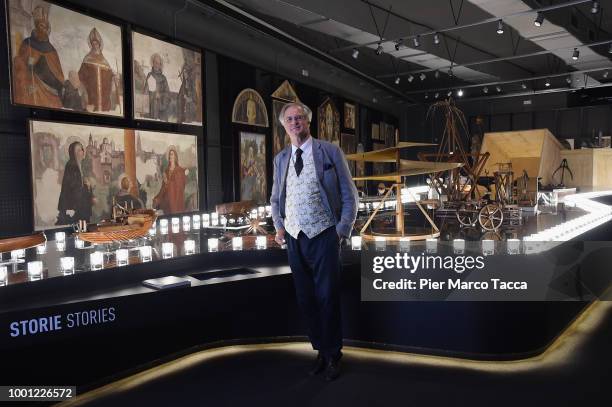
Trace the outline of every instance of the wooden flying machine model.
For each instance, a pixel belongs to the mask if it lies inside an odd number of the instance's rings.
[[[44,244],[46,241],[46,237],[43,232],[39,232],[33,234],[22,236],[0,239],[0,253],[13,251],[14,250],[26,249]]]
[[[112,219],[104,220],[97,224],[92,226],[90,230],[76,233],[76,235],[79,239],[96,244],[101,244],[132,240],[146,236],[155,221],[157,217],[156,211],[152,209],[129,209],[116,203],[113,207],[113,214]]]

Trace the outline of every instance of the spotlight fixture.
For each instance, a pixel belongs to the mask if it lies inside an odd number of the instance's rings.
[[[434,44],[438,45],[440,42],[440,38],[438,33],[435,33],[434,36]]]
[[[452,90],[450,90],[447,92],[447,96],[450,97],[452,94]]]
[[[435,99],[436,97],[436,100],[439,96],[439,93],[436,92],[434,96]]]
[[[497,34],[501,34],[500,35],[504,33],[504,27],[502,19],[498,20],[497,29]]]
[[[410,84],[414,79],[413,75],[409,75],[407,79]]]
[[[550,81],[547,77],[545,84],[546,87],[550,87]]]
[[[452,67],[451,68],[450,67],[448,71],[448,75],[451,79],[454,75]]]
[[[383,48],[381,44],[379,42],[376,50],[376,52],[375,50],[376,55],[381,55],[383,52]]]
[[[569,86],[572,82],[571,76],[569,76],[566,78],[566,82]]]
[[[419,77],[421,81],[424,81],[426,79],[426,75],[423,73],[421,73]]]
[[[440,75],[439,71],[437,69],[434,74],[435,79],[438,79]]]
[[[544,20],[544,16],[542,12],[538,12],[537,15],[536,19],[534,21],[534,25],[538,27],[542,26]]]
[[[574,50],[572,54],[572,59],[574,60],[578,60],[579,58],[579,50],[576,48],[574,48]]]
[[[429,98],[429,95],[427,94],[425,94],[424,98],[427,99]]]
[[[397,41],[395,45],[395,50],[398,51],[399,51],[402,43],[402,40],[401,39]]]
[[[521,83],[521,87],[523,90],[527,89],[527,85],[525,83]]]
[[[417,35],[417,36],[413,38],[413,43],[415,48],[421,47],[420,46],[420,35]]]
[[[372,97],[372,102],[375,103],[379,102],[378,101],[378,100],[375,96],[373,99]]]
[[[355,48],[354,48],[352,52],[352,58],[357,59],[359,55],[359,50]]]
[[[485,86],[483,89],[483,93],[487,94],[488,92],[488,87]]]
[[[599,11],[599,2],[594,0],[592,3],[591,8],[590,10],[592,14],[597,14]]]
[[[457,92],[457,96],[460,97],[462,97],[464,93],[462,89],[459,89]]]
[[[610,54],[612,54],[612,44],[611,42],[608,50],[609,55]]]
[[[500,86],[496,86],[496,90],[498,93],[502,91],[500,90],[502,90]]]
[[[604,76],[602,77],[607,79],[609,74],[609,71],[605,71],[603,75]]]
[[[395,83],[397,85],[399,85],[400,81],[401,80],[399,76],[397,78],[396,76]]]

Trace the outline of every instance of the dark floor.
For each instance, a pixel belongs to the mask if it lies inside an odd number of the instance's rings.
[[[599,302],[590,307],[542,356],[514,362],[482,362],[351,348],[345,348],[342,377],[332,383],[326,383],[322,377],[310,377],[306,374],[313,354],[305,343],[236,346],[199,352],[85,394],[66,405],[105,406],[284,406],[465,406],[612,406],[612,302]]]

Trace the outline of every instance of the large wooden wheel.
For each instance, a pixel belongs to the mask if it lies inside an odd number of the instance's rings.
[[[457,210],[456,215],[457,219],[462,226],[471,227],[475,226],[478,219],[479,214],[477,205],[473,203],[465,203]]]
[[[503,220],[503,214],[502,210],[500,206],[496,204],[486,204],[480,211],[478,215],[478,221],[481,226],[484,230],[491,231],[497,230],[502,224]]]

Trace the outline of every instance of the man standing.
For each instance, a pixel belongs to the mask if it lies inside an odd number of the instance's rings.
[[[356,217],[357,207],[357,192],[344,156],[339,147],[328,142],[314,139],[310,136],[311,109],[300,103],[289,103],[283,107],[278,118],[291,140],[291,145],[283,149],[274,159],[274,173],[271,200],[273,221],[277,233],[275,239],[278,244],[287,243],[288,257],[294,280],[298,304],[307,322],[309,338],[314,349],[319,352],[310,374],[317,374],[325,370],[325,377],[329,382],[339,376],[342,341],[340,302],[340,244],[343,239],[349,237]]]

